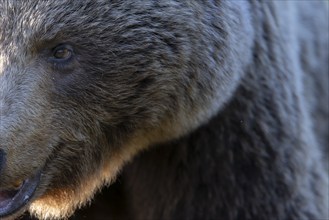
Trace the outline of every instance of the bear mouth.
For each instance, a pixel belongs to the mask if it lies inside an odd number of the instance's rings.
[[[31,201],[32,198],[35,191],[39,184],[41,175],[41,171],[38,174],[31,178],[24,180],[22,184],[16,189],[10,190],[0,190],[0,218],[8,216],[18,211]]]

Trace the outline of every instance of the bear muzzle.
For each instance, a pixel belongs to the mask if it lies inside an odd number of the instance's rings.
[[[15,184],[17,186],[13,186],[13,189],[9,189],[1,190],[0,188],[0,218],[9,216],[20,210],[30,202],[39,184],[41,175],[41,172],[39,172],[31,178],[27,179],[22,182],[19,182]]]

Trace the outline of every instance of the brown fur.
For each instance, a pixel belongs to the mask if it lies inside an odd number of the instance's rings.
[[[224,1],[77,1],[73,0],[63,1],[31,0],[17,1],[1,0],[0,5],[0,106],[1,113],[0,146],[5,159],[0,170],[0,191],[14,188],[16,184],[41,172],[39,185],[27,204],[6,218],[14,218],[26,210],[42,219],[65,218],[89,201],[101,187],[114,181],[126,164],[145,151],[151,153],[138,157],[126,170],[128,185],[127,192],[131,193],[132,215],[140,219],[181,219],[222,217],[226,219],[278,218],[288,219],[326,216],[327,197],[320,194],[328,185],[328,178],[324,166],[321,147],[327,144],[328,132],[324,126],[328,119],[328,106],[314,98],[319,90],[325,99],[328,95],[328,49],[328,30],[320,30],[327,25],[328,12],[318,3],[304,3],[300,6],[292,2]],[[264,183],[253,183],[246,173],[232,167],[239,163],[230,161],[241,156],[241,165],[255,157],[255,166],[250,166]],[[59,44],[73,48],[73,58],[65,62],[54,60],[54,50]],[[197,197],[203,186],[200,181],[207,183],[204,187],[209,190],[207,199]],[[157,176],[172,170],[165,179],[172,184],[164,185],[166,181],[156,182]],[[253,189],[242,191],[244,178],[249,179]],[[236,193],[225,197],[226,182]],[[316,13],[316,19],[300,22],[309,13]],[[154,200],[150,194],[154,186],[160,197]],[[262,196],[274,193],[276,204]],[[314,75],[314,85],[304,78],[307,74]],[[226,158],[220,153],[235,149],[241,147],[238,152],[230,152]],[[186,171],[174,178],[174,173],[182,166]],[[262,160],[264,155],[276,155],[270,160]],[[157,163],[162,169],[152,171],[152,165]],[[186,196],[183,191],[173,192],[186,187],[190,194]],[[310,92],[306,98],[303,88],[309,88]],[[225,205],[230,204],[231,209],[224,213]],[[185,184],[176,186],[173,179]],[[194,201],[200,201],[200,206],[195,208]],[[266,209],[259,201],[264,198]],[[235,123],[240,118],[244,126]],[[150,205],[146,208],[138,205],[144,203]],[[225,166],[217,161],[227,161]],[[300,33],[308,35],[304,40]],[[287,177],[290,171],[292,181]]]

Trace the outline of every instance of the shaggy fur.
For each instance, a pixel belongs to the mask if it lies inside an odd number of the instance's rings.
[[[0,5],[0,173],[0,191],[11,189],[16,183],[41,173],[39,184],[33,196],[24,207],[6,218],[11,220],[27,209],[41,219],[62,218],[68,217],[79,207],[89,201],[100,187],[113,182],[121,169],[120,186],[124,201],[122,210],[126,218],[145,220],[191,219],[269,219],[328,219],[328,169],[327,165],[328,127],[328,57],[328,9],[323,1],[234,1],[168,0],[164,1],[138,0],[113,1],[37,0],[1,0]],[[72,47],[72,58],[64,62],[54,59],[54,50],[59,44]]]

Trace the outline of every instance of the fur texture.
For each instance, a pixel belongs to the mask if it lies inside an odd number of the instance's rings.
[[[17,183],[41,172],[39,185],[29,202],[14,214],[5,218],[12,219],[27,209],[41,219],[62,218],[68,217],[79,207],[89,201],[100,187],[113,182],[121,169],[120,187],[122,211],[127,219],[210,219],[328,219],[328,148],[328,57],[328,10],[324,2],[271,1],[174,1],[129,0],[125,1],[64,1],[31,0],[17,1],[1,0],[0,5],[0,106],[1,113],[0,134],[0,190],[9,190]],[[69,60],[58,60],[54,54],[59,45],[70,48],[71,56]]]

